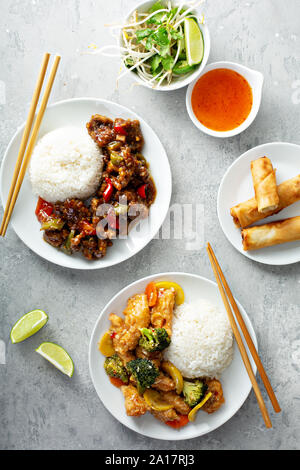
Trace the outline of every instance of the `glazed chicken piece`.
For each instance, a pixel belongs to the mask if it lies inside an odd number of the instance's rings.
[[[175,300],[175,292],[170,289],[166,289],[159,294],[157,303],[153,308],[151,314],[151,324],[156,328],[165,328],[169,335],[171,336],[172,332],[172,324],[173,312]]]
[[[132,385],[128,385],[126,386],[122,386],[121,389],[125,398],[125,406],[126,412],[128,416],[139,416],[143,415],[148,411],[148,407],[144,399],[138,393],[136,388]]]
[[[159,370],[162,359],[162,353],[161,351],[157,351],[151,352],[145,350],[140,346],[138,346],[135,351],[137,359],[138,358],[144,358],[152,361],[156,366]]]
[[[122,322],[122,319],[116,315],[112,314],[109,316],[112,323],[112,330],[116,333],[113,339],[113,344],[114,348],[121,356],[130,351],[134,350],[138,344],[139,339],[141,335],[140,328],[148,327],[150,322],[150,312],[147,297],[145,294],[138,294],[128,300],[128,304],[124,312],[125,318]]]
[[[150,314],[147,296],[144,294],[138,294],[128,300],[127,308],[123,312],[125,316],[125,326],[133,326],[136,328],[141,328],[148,327],[150,322]]]
[[[111,330],[116,332],[119,329],[124,326],[124,319],[113,313],[111,313],[109,317],[109,319],[111,323]]]
[[[179,417],[175,410],[176,409],[171,409],[164,411],[158,411],[151,409],[150,408],[150,412],[154,417],[163,422],[172,421],[178,421],[179,419]]]
[[[160,372],[159,376],[157,378],[152,386],[152,388],[154,388],[160,391],[167,392],[172,391],[170,390],[175,390],[175,384],[173,380],[169,377]]]
[[[180,414],[184,415],[188,415],[188,414],[191,410],[191,408],[187,405],[182,397],[181,397],[175,392],[169,391],[171,392],[162,392],[161,394],[164,400],[173,405],[175,410]]]
[[[125,367],[127,363],[135,359],[135,355],[130,351],[128,351],[122,354],[118,353],[118,354],[124,365]]]
[[[207,391],[212,393],[212,397],[203,405],[202,410],[210,414],[213,413],[218,410],[225,401],[223,395],[223,391],[222,386],[220,381],[216,379],[211,379],[213,380],[207,380],[206,383],[208,387]]]

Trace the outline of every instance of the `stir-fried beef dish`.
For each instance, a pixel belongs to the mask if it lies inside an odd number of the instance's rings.
[[[118,118],[113,121],[107,117],[95,114],[87,124],[88,133],[101,149],[103,153],[103,170],[100,185],[95,195],[87,200],[69,199],[51,204],[39,197],[36,214],[42,226],[45,241],[68,254],[80,251],[89,260],[104,258],[107,248],[113,244],[112,239],[116,239],[119,234],[126,235],[135,220],[148,217],[149,210],[156,197],[156,188],[150,173],[148,164],[142,153],[144,142],[139,121]]]

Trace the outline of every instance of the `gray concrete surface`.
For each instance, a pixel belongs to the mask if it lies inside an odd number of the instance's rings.
[[[131,87],[131,78],[124,79],[116,91],[115,80],[120,65],[118,60],[80,55],[92,42],[102,46],[111,42],[104,25],[120,18],[137,2],[133,0],[0,0],[0,31],[1,96],[0,149],[1,157],[16,128],[25,120],[33,85],[43,52],[61,52],[62,61],[51,101],[75,97],[88,96],[113,100],[138,112],[157,132],[166,148],[173,171],[173,203],[196,202],[204,205],[204,236],[213,243],[234,292],[246,309],[252,320],[258,337],[260,352],[283,409],[282,414],[274,415],[270,408],[274,429],[266,431],[253,393],[235,416],[221,428],[204,437],[177,443],[152,440],[133,433],[118,423],[103,407],[93,388],[88,372],[88,343],[93,326],[103,306],[120,289],[132,281],[151,273],[175,270],[197,273],[212,279],[213,275],[203,247],[199,252],[184,251],[178,241],[154,240],[134,258],[118,266],[103,271],[84,273],[67,270],[48,263],[29,251],[11,229],[0,243],[1,263],[1,307],[0,340],[6,344],[6,364],[0,364],[0,449],[299,449],[300,433],[299,391],[300,387],[299,264],[285,267],[269,267],[252,262],[235,251],[225,238],[219,225],[216,212],[216,200],[218,187],[225,170],[243,152],[256,145],[273,141],[300,142],[299,121],[300,100],[296,90],[300,85],[299,43],[300,39],[300,2],[296,0],[285,2],[278,0],[211,0],[202,8],[212,36],[211,61],[222,60],[238,61],[263,72],[265,81],[261,110],[253,125],[241,135],[227,140],[218,140],[202,134],[191,123],[185,110],[185,90],[160,94],[141,87]],[[12,347],[9,341],[10,328],[21,314],[39,306],[49,313],[51,320],[46,328],[23,344]],[[45,339],[56,341],[65,346],[75,360],[76,372],[72,380],[61,375],[33,351]]]

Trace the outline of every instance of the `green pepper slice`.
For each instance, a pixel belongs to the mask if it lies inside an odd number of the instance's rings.
[[[63,247],[63,250],[65,253],[70,255],[71,253],[71,242],[75,235],[75,230],[71,230],[65,243]]]
[[[41,225],[41,230],[62,230],[65,224],[65,222],[59,218],[51,218],[47,220]]]
[[[119,166],[123,160],[123,156],[118,153],[114,151],[110,151],[110,159],[113,165]]]

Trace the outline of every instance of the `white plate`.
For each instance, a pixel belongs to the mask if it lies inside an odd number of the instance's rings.
[[[169,272],[150,276],[137,281],[126,287],[109,302],[100,315],[96,323],[91,337],[89,349],[89,364],[92,381],[99,397],[104,405],[112,415],[124,425],[132,430],[149,437],[165,440],[183,440],[201,436],[210,432],[219,427],[232,417],[244,403],[251,389],[251,384],[236,344],[234,344],[234,358],[231,364],[224,372],[221,378],[226,403],[216,412],[209,415],[204,412],[199,412],[194,423],[190,423],[182,429],[176,430],[160,422],[148,413],[140,418],[128,417],[125,413],[124,398],[120,390],[112,386],[103,368],[104,358],[98,350],[98,341],[110,325],[108,317],[111,312],[121,315],[126,306],[128,298],[135,294],[144,292],[146,285],[152,281],[172,280],[180,284],[184,288],[186,302],[192,302],[201,297],[215,304],[224,309],[217,285],[213,282],[200,276],[184,273],[175,273]],[[257,348],[256,336],[250,321],[243,307],[237,302],[253,341]],[[256,372],[256,366],[251,359],[252,369]],[[258,411],[257,420],[260,416]]]
[[[281,142],[274,142],[261,145],[251,149],[239,157],[228,169],[223,178],[219,189],[218,198],[218,215],[221,226],[226,237],[239,252],[251,259],[265,264],[274,265],[285,265],[294,263],[300,261],[300,241],[288,243],[253,251],[244,251],[242,245],[241,230],[236,227],[230,214],[230,209],[237,204],[254,197],[254,193],[250,165],[251,161],[263,156],[269,157],[273,165],[277,170],[276,177],[278,184],[295,176],[300,173],[300,146],[293,144]],[[299,201],[275,215],[262,220],[256,224],[259,225],[286,218],[300,215],[300,201]]]
[[[70,125],[84,127],[93,114],[101,114],[113,118],[120,117],[140,120],[141,129],[145,139],[143,153],[150,165],[150,169],[157,188],[157,196],[155,202],[151,207],[149,218],[142,221],[139,225],[139,230],[133,229],[126,240],[115,240],[113,246],[109,248],[105,257],[100,260],[88,261],[80,254],[69,256],[43,241],[40,226],[35,216],[36,198],[32,193],[29,179],[25,178],[11,221],[12,226],[17,234],[26,245],[37,254],[49,261],[68,268],[90,270],[104,268],[123,262],[137,253],[148,244],[158,231],[167,214],[170,202],[172,187],[171,173],[168,159],[165,151],[159,139],[152,129],[144,120],[129,109],[118,104],[104,100],[89,98],[82,98],[58,102],[48,107],[40,130],[39,137],[59,127]],[[16,132],[9,145],[2,163],[0,176],[1,194],[2,203],[4,207],[7,198],[24,126]]]

